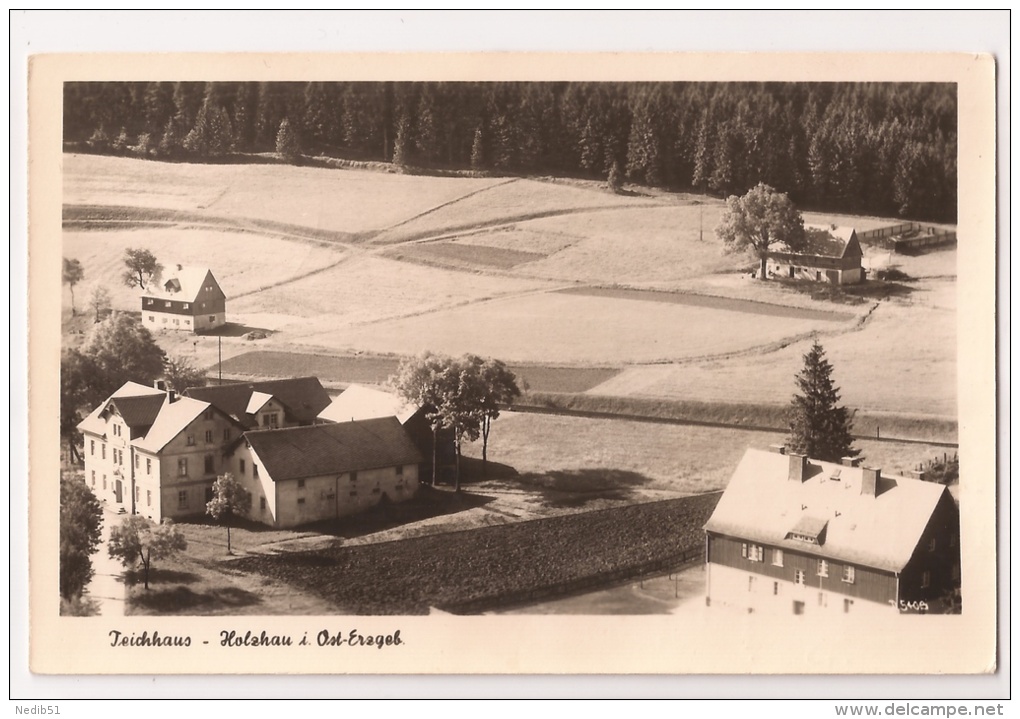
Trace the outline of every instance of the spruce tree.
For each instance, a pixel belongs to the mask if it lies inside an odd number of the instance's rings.
[[[832,382],[832,365],[827,361],[822,347],[816,340],[808,353],[804,355],[804,368],[796,379],[801,394],[795,394],[792,400],[789,415],[790,434],[788,445],[790,451],[823,461],[838,462],[844,457],[853,457],[859,455],[859,450],[852,447],[852,425],[851,414],[847,408],[839,405],[840,391]]]

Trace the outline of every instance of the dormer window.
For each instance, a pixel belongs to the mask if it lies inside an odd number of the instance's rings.
[[[184,303],[183,306],[184,309],[188,309],[190,308],[190,304],[188,303]]]
[[[165,301],[165,307],[169,308],[172,306],[172,302],[170,301]]]

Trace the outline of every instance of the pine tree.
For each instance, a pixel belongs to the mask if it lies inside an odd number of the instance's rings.
[[[832,383],[832,367],[825,357],[823,347],[816,341],[804,358],[804,368],[796,380],[801,394],[795,394],[792,400],[789,414],[790,436],[788,442],[790,451],[824,461],[839,462],[844,457],[855,457],[861,451],[852,447],[852,420],[850,411],[845,406],[839,406],[840,390]]]

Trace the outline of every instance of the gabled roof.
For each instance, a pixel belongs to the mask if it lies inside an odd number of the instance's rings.
[[[211,403],[226,414],[233,417],[247,427],[257,427],[257,419],[249,409],[253,395],[263,394],[271,396],[283,404],[293,420],[302,423],[311,423],[330,402],[330,398],[316,377],[302,377],[297,378],[245,383],[237,383],[191,388],[186,391],[186,395],[195,399]]]
[[[151,427],[143,437],[132,440],[131,444],[141,449],[152,452],[158,452],[182,432],[209,407],[210,403],[198,401],[187,397],[181,397],[172,403],[165,404]]]
[[[165,392],[155,388],[129,381],[116,390],[108,399],[97,407],[84,419],[77,426],[78,430],[102,436],[106,430],[106,423],[100,416],[113,401],[117,400],[118,411],[123,415],[129,427],[144,426],[144,424],[132,424],[132,422],[142,422],[150,411],[158,412],[166,396]],[[131,416],[130,421],[125,411]]]
[[[395,394],[353,383],[318,414],[318,419],[336,422],[345,422],[395,416],[401,424],[404,424],[416,414],[420,409],[417,405],[407,402]]]
[[[149,286],[143,296],[148,297],[157,297],[161,299],[171,298],[186,302],[194,302],[198,300],[199,294],[207,282],[207,278],[211,278],[211,283],[218,285],[207,267],[192,267],[175,265],[173,270],[168,272],[158,283]]]
[[[795,250],[791,249],[784,243],[777,244],[771,251],[777,253],[836,258],[840,258],[852,256],[861,256],[862,252],[853,227],[828,225],[805,225],[804,229],[805,239],[805,247]]]
[[[263,464],[268,475],[275,481],[287,480],[420,463],[424,459],[395,417],[282,429],[245,432],[244,437]]]
[[[750,449],[744,455],[705,529],[711,532],[897,573],[908,563],[937,505],[948,490],[943,485],[900,477],[881,477],[874,496],[861,492],[864,469],[808,460],[804,482],[789,480],[790,456]],[[814,535],[820,543],[788,538],[790,534]]]
[[[245,412],[248,414],[255,414],[273,398],[271,394],[264,393],[264,392],[255,391],[251,393]]]
[[[132,429],[140,429],[152,425],[166,399],[165,394],[161,393],[156,395],[147,395],[131,397],[114,397],[107,403],[107,407],[113,406],[122,417],[126,425]]]

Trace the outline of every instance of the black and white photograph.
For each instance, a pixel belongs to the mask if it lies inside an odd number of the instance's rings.
[[[44,466],[60,473],[30,480],[47,518],[45,594],[33,581],[34,608],[74,646],[117,657],[105,668],[32,651],[42,671],[143,672],[170,656],[205,671],[218,652],[253,648],[225,673],[258,671],[276,649],[302,671],[332,647],[330,671],[374,671],[401,651],[420,662],[440,634],[468,644],[457,671],[550,671],[541,656],[501,663],[511,648],[477,657],[481,631],[508,643],[577,629],[638,635],[660,649],[685,636],[710,643],[712,631],[851,635],[882,649],[902,638],[984,632],[972,646],[876,657],[873,671],[984,671],[994,659],[995,555],[977,559],[994,519],[994,457],[960,430],[991,398],[979,383],[961,397],[961,367],[986,367],[994,348],[973,346],[961,312],[961,284],[979,281],[995,235],[982,208],[962,211],[961,152],[985,141],[961,104],[982,96],[991,63],[956,61],[882,80],[867,59],[791,74],[791,61],[751,78],[705,77],[706,60],[597,76],[564,58],[559,72],[509,72],[493,61],[468,71],[448,57],[424,74],[399,57],[335,72],[321,60],[302,80],[291,62],[256,71],[249,59],[218,58],[209,71],[145,56],[131,69],[46,67],[47,116],[51,180],[32,261],[50,293],[47,390],[53,413]],[[720,672],[726,658],[711,653],[642,659],[651,672]],[[610,660],[574,655],[560,666],[580,673],[646,667],[624,653]],[[761,669],[808,671],[809,652]],[[371,657],[355,667],[338,650]]]

